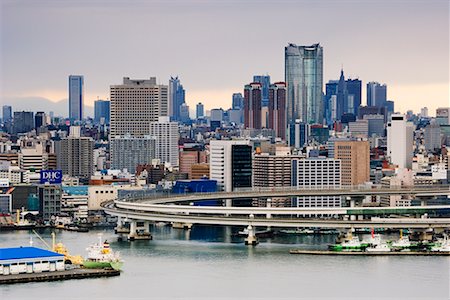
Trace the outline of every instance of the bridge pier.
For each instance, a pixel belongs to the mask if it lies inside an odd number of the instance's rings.
[[[258,238],[256,236],[255,230],[253,226],[251,225],[250,224],[247,228],[248,232],[248,236],[245,239],[245,245],[247,245],[256,246],[259,242]]]
[[[128,241],[139,240],[152,240],[152,236],[149,229],[149,222],[147,221],[135,220],[130,220],[130,231],[127,237]]]

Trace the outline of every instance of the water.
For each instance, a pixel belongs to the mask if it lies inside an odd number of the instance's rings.
[[[118,277],[21,284],[0,286],[0,299],[37,299],[41,297],[49,299],[257,299],[449,299],[450,257],[366,257],[289,255],[288,250],[295,248],[323,249],[334,240],[334,236],[293,236],[261,240],[257,247],[244,246],[242,238],[231,237],[231,233],[238,230],[230,227],[212,227],[200,226],[188,231],[163,227],[153,228],[154,241],[117,242],[114,233],[110,230],[81,233],[61,231],[57,233],[57,241],[61,240],[70,250],[72,254],[85,254],[85,247],[97,241],[97,233],[102,232],[104,238],[110,240],[112,248],[119,251],[125,262],[122,274]],[[0,247],[27,246],[31,235],[26,231],[0,233]],[[40,233],[47,241],[51,242],[49,230]],[[33,238],[34,246],[45,247],[37,238]]]

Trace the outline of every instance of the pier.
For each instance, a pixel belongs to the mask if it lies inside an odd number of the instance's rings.
[[[119,276],[121,272],[116,270],[110,269],[90,269],[78,268],[76,269],[67,270],[61,271],[52,272],[32,273],[18,274],[10,275],[6,275],[0,276],[0,285],[4,284],[25,283],[32,282],[53,281],[73,279],[82,279],[87,278],[106,277]]]

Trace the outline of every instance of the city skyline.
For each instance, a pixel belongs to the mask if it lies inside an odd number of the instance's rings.
[[[254,74],[269,74],[274,82],[284,79],[283,48],[289,43],[304,45],[319,43],[324,47],[324,82],[338,78],[342,64],[348,77],[363,80],[362,95],[366,95],[365,83],[375,81],[388,85],[388,99],[396,102],[396,111],[405,112],[408,108],[418,112],[425,102],[432,114],[439,106],[449,106],[448,5],[446,0],[408,2],[408,14],[404,12],[405,1],[382,2],[382,5],[373,5],[374,1],[330,3],[326,1],[308,2],[253,2],[247,3],[216,1],[167,2],[137,1],[132,8],[122,1],[105,4],[105,0],[86,3],[42,1],[2,1],[1,85],[0,100],[2,105],[9,104],[15,109],[40,97],[55,102],[66,99],[68,94],[66,81],[69,74],[80,74],[85,76],[85,104],[91,112],[95,100],[109,98],[109,87],[125,76],[143,79],[156,76],[161,84],[167,84],[171,76],[179,76],[186,90],[186,102],[192,109],[200,100],[208,111],[215,107],[230,108],[232,93],[243,92],[243,86]],[[266,20],[258,30],[271,35],[270,43],[259,35],[247,38],[247,30],[254,29],[252,20]],[[161,38],[158,44],[139,38],[148,26],[158,29],[154,36]],[[329,30],[336,24],[352,30],[352,36],[334,34]],[[112,21],[120,15],[129,26],[115,25]],[[25,75],[33,77],[33,81],[24,86],[21,81]],[[120,34],[122,43],[113,48],[110,44]],[[314,17],[320,18],[320,24],[305,27]],[[180,32],[177,39],[170,38],[167,33],[176,30]],[[126,55],[129,44],[133,46],[134,55]],[[25,28],[34,27],[33,37]],[[74,20],[80,20],[81,29],[76,26]],[[33,51],[29,51],[25,45],[33,45]],[[383,24],[374,21],[383,18]],[[425,46],[427,50],[426,58],[423,50]],[[252,13],[245,13],[251,7]]]

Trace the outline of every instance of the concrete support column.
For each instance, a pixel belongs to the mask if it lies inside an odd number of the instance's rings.
[[[245,238],[245,245],[247,245],[256,246],[259,242],[257,237],[256,236],[254,227],[251,225],[247,226],[248,234],[247,238]]]
[[[271,205],[272,199],[270,198],[267,199],[267,204],[266,206],[269,210],[271,207]],[[269,218],[273,218],[272,217],[270,213],[267,213],[266,216],[266,218],[271,219]]]
[[[133,240],[151,240],[152,236],[150,232],[150,225],[149,221],[130,220],[130,232],[128,236],[128,240],[132,241]]]

